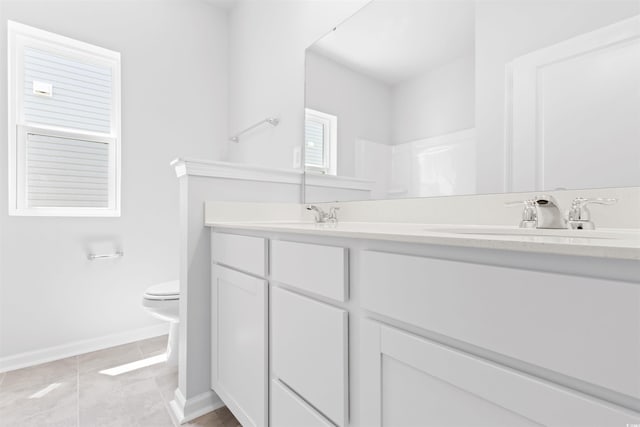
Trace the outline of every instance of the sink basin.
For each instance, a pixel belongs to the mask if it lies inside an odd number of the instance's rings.
[[[581,230],[559,229],[527,229],[514,227],[480,226],[474,227],[469,226],[465,227],[440,227],[426,228],[425,231],[443,233],[470,235],[487,236],[510,237],[540,237],[574,239],[592,239],[615,240],[627,240],[640,238],[639,233],[604,230]]]

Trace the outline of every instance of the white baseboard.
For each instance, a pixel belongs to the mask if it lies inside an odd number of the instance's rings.
[[[136,341],[166,334],[168,333],[169,325],[168,321],[164,323],[152,326],[129,331],[70,343],[66,344],[0,358],[0,373],[61,359],[103,349]]]
[[[179,388],[175,390],[174,399],[169,403],[172,414],[179,423],[182,424],[193,420],[203,415],[225,406],[221,399],[211,390],[206,391],[187,400],[183,395]]]

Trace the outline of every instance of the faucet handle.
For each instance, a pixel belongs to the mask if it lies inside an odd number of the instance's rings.
[[[337,222],[337,211],[340,210],[340,207],[332,206],[329,209],[328,219],[332,221]]]
[[[529,199],[529,200],[506,202],[504,205],[507,207],[521,206],[524,205],[524,208],[522,212],[522,218],[520,224],[520,228],[535,228],[537,225],[537,212],[535,206],[536,203],[535,200]]]
[[[573,200],[572,205],[578,207],[583,207],[589,204],[596,204],[611,205],[617,203],[618,199],[614,198],[588,198],[578,197]]]
[[[506,202],[505,201],[504,206],[508,207],[512,207],[524,205],[533,204],[534,202],[534,200],[530,199],[529,200],[525,200]]]
[[[569,211],[568,218],[570,220],[589,220],[590,213],[586,205],[592,204],[596,204],[611,205],[617,203],[618,200],[615,198],[590,198],[576,197],[572,202],[571,207]]]
[[[611,205],[617,203],[617,198],[589,198],[577,197],[572,202],[571,207],[568,212],[567,218],[570,223],[571,228],[581,228],[591,229],[595,228],[593,224],[590,220],[590,212],[587,206],[590,204],[594,204]]]

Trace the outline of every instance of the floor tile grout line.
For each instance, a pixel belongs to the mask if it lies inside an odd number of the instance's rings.
[[[171,422],[174,427],[178,427],[180,426],[179,422],[177,425],[177,420],[174,420],[174,418],[172,415],[172,411],[169,402],[166,401],[160,389],[156,375],[154,375],[153,378],[154,383],[156,390],[160,396],[160,398],[162,401],[168,416]]]

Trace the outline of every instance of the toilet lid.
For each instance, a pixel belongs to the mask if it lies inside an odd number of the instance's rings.
[[[173,281],[165,282],[150,286],[145,292],[145,298],[152,299],[178,299],[180,294],[179,285],[178,279]]]

